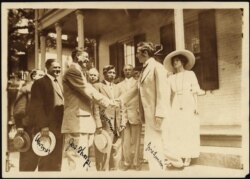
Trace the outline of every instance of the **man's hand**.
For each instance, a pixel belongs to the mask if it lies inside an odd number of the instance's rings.
[[[48,135],[49,137],[49,128],[47,127],[43,128],[41,130],[41,136],[47,137]]]
[[[162,123],[163,118],[161,117],[155,117],[155,121],[157,128],[160,128]]]
[[[23,134],[24,133],[24,129],[22,128],[17,128],[17,134]]]
[[[101,134],[102,132],[102,128],[101,127],[96,129],[96,134]]]
[[[121,132],[127,127],[122,125],[121,125],[119,129],[119,132]]]
[[[110,101],[109,107],[114,108],[116,108],[120,106],[120,104],[118,100],[114,100]]]

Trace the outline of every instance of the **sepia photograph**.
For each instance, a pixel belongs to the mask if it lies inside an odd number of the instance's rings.
[[[179,177],[184,178],[193,177],[226,178],[245,177],[249,174],[249,2],[138,2],[108,1],[104,2],[37,2],[1,3],[1,27],[2,47],[1,51],[2,101],[2,178],[44,178],[48,177],[57,178],[79,178],[94,177],[98,178],[145,177]]]

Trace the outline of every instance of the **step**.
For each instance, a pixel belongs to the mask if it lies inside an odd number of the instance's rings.
[[[240,148],[242,145],[242,141],[241,126],[239,125],[201,125],[200,130],[201,146],[209,146],[228,147],[236,147]]]
[[[217,147],[205,146],[201,146],[201,150],[199,158],[195,159],[194,159],[192,163],[200,165],[210,166],[227,168],[238,169],[242,169],[242,150],[241,148],[229,147]]]

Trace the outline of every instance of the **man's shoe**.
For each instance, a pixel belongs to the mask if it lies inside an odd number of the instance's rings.
[[[186,167],[190,165],[191,161],[191,158],[185,158],[183,166],[184,165]]]
[[[141,166],[139,164],[138,166],[134,166],[133,169],[137,170],[135,171],[140,171],[141,170]]]
[[[122,171],[126,171],[131,167],[129,165],[125,165],[121,168]]]

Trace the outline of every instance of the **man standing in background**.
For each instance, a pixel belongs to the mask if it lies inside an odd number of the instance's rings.
[[[140,153],[140,143],[142,124],[140,117],[139,110],[139,97],[140,96],[136,95],[122,107],[124,107],[124,117],[126,120],[126,127],[123,132],[122,137],[122,160],[123,166],[122,170],[127,170],[130,168],[137,170],[140,170],[139,151]],[[122,94],[126,93],[130,89],[133,87],[137,86],[137,81],[133,76],[133,66],[129,64],[128,64],[124,66],[123,70],[125,78],[123,81],[118,84],[118,85],[122,92]]]
[[[14,107],[14,117],[17,130],[17,134],[18,134],[22,135],[26,131],[32,141],[32,137],[34,134],[34,127],[35,123],[34,119],[30,118],[29,117],[30,108],[31,102],[30,104],[31,92],[31,88],[35,80],[37,80],[41,78],[45,75],[43,71],[35,69],[30,72],[29,77],[30,75],[30,81],[27,82],[18,92]],[[35,171],[36,168],[38,163],[38,157],[33,151],[31,147],[25,152],[20,152],[19,167],[19,171]],[[34,162],[29,162],[32,161]]]
[[[121,157],[121,145],[120,130],[126,126],[124,125],[120,113],[115,109],[105,109],[101,107],[95,107],[95,117],[101,119],[103,124],[102,129],[97,129],[100,130],[104,129],[103,130],[107,131],[112,141],[112,149],[110,154],[110,158],[109,155],[100,153],[97,149],[96,151],[96,162],[97,170],[117,170],[118,168]],[[99,92],[106,96],[110,99],[113,100],[119,97],[121,93],[120,89],[118,87],[114,82],[116,75],[116,71],[114,66],[112,65],[108,65],[103,68],[103,70],[104,80],[100,83],[98,83],[94,85]],[[97,132],[100,133],[100,131]]]
[[[98,70],[94,67],[92,69],[91,67],[88,71],[88,81],[92,84],[99,82],[99,74]]]

